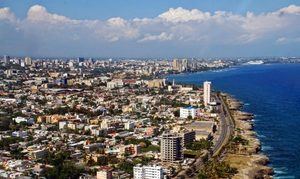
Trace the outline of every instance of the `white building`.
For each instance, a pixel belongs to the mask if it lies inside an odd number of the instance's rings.
[[[66,128],[68,123],[66,122],[68,121],[60,121],[59,124],[59,129],[63,129]]]
[[[25,65],[29,66],[32,65],[32,59],[30,57],[26,57],[24,61],[25,61]]]
[[[27,138],[28,136],[28,135],[27,131],[16,131],[12,132],[12,134],[13,137]]]
[[[203,93],[204,91],[203,97],[204,105],[206,106],[210,103],[211,95],[211,82],[207,81],[206,80],[203,84]]]
[[[107,88],[110,89],[116,88],[119,87],[123,87],[124,84],[122,80],[112,80],[114,81],[107,82]]]
[[[185,118],[185,119],[189,117],[190,115],[193,119],[194,118],[198,115],[198,109],[196,108],[191,107],[183,108],[184,107],[180,108],[180,118]]]
[[[139,165],[135,166],[133,170],[134,170],[134,179],[163,179],[164,175],[163,174],[163,170],[161,166],[155,166],[157,165],[151,166],[144,166]]]
[[[22,122],[27,122],[27,119],[23,117],[17,117],[12,119],[18,124]]]
[[[135,122],[133,121],[129,121],[125,123],[124,126],[124,127],[126,130],[130,130],[134,129],[135,125]]]

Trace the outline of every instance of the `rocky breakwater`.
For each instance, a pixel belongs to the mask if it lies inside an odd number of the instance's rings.
[[[235,131],[227,147],[227,151],[225,156],[225,160],[229,163],[231,167],[237,168],[238,172],[233,178],[239,179],[252,178],[272,178],[273,173],[273,169],[267,165],[269,161],[268,157],[261,153],[261,145],[259,140],[256,134],[253,130],[253,125],[252,120],[254,116],[252,114],[241,111],[243,104],[227,94],[222,94],[223,98],[226,102],[229,108],[230,112],[235,124]]]

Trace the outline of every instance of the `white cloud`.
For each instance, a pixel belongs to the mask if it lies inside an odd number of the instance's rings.
[[[208,12],[203,12],[199,10],[195,9],[189,10],[181,8],[183,7],[179,7],[175,9],[174,8],[170,8],[168,11],[161,14],[158,17],[168,22],[178,23],[179,22],[197,21],[208,20],[210,17],[210,13]]]
[[[197,9],[171,8],[165,12],[160,14],[153,18],[142,18],[124,19],[121,17],[115,17],[105,20],[82,20],[74,19],[61,15],[50,12],[44,7],[40,5],[34,5],[28,10],[26,19],[17,19],[9,8],[0,8],[0,23],[5,22],[10,22],[9,30],[5,30],[6,26],[1,26],[0,32],[5,32],[6,36],[16,36],[16,34],[24,39],[28,39],[34,44],[41,44],[46,47],[50,44],[70,44],[74,41],[79,44],[97,46],[100,44],[103,46],[113,44],[130,43],[140,45],[140,43],[153,44],[165,41],[170,41],[179,46],[194,46],[200,48],[210,46],[223,45],[238,45],[253,44],[260,41],[276,44],[291,43],[300,42],[299,40],[292,40],[294,36],[298,37],[300,32],[300,6],[292,5],[280,9],[276,11],[257,14],[250,12],[244,15],[223,11],[218,11],[211,13],[202,11]],[[11,29],[18,29],[12,32]],[[40,45],[35,48],[40,48]]]
[[[173,36],[172,34],[168,34],[165,32],[160,33],[162,34],[157,35],[153,35],[147,34],[140,40],[139,41],[139,42],[154,41],[165,41],[172,40]]]
[[[297,43],[300,42],[300,37],[286,38],[288,37],[281,37],[279,38],[275,41],[279,44],[296,43],[295,42]]]
[[[124,27],[126,24],[127,23],[126,20],[123,19],[119,17],[114,17],[116,18],[111,18],[107,20],[107,22],[108,24],[113,26]]]
[[[300,12],[300,7],[295,5],[291,5],[287,7],[285,7],[283,8],[278,11],[279,13],[284,14],[298,14],[299,16]]]
[[[12,13],[8,7],[4,7],[6,8],[0,8],[0,20],[7,20],[12,22],[16,21],[15,15]]]
[[[48,13],[48,12],[45,7],[44,7],[40,5],[35,5],[29,8],[27,15],[27,20],[31,21],[32,22],[44,22],[53,24],[62,23],[69,23],[76,22],[76,20],[72,20],[64,16],[59,15],[55,14]]]

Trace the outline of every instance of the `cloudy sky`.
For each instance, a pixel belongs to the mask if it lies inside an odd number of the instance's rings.
[[[0,55],[16,55],[64,57],[70,56],[101,57],[219,57],[252,56],[300,56],[300,1],[278,0],[268,0],[264,1],[256,0],[230,0],[226,1],[220,0],[135,0],[80,0],[76,1],[68,0],[34,1],[0,0]]]

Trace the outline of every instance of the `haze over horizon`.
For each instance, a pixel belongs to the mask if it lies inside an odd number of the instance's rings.
[[[70,56],[133,57],[202,57],[267,56],[300,56],[300,3],[296,1],[286,1],[274,0],[266,6],[266,2],[261,2],[253,0],[245,1],[221,1],[216,4],[217,1],[206,1],[202,2],[177,0],[161,2],[157,1],[143,1],[131,0],[126,3],[120,0],[110,1],[86,1],[82,0],[75,3],[69,0],[63,1],[54,0],[50,2],[46,1],[6,1],[0,2],[0,54],[23,56],[59,56],[66,57]]]

